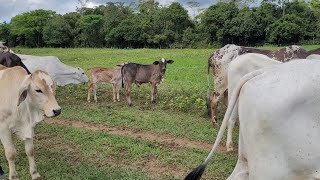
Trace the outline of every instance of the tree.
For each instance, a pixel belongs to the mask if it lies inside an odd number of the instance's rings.
[[[71,45],[70,40],[71,42],[71,37],[72,33],[71,28],[69,24],[66,19],[65,20],[63,16],[57,16],[51,19],[50,19],[46,25],[43,30],[43,38],[46,44],[52,46],[57,47],[62,46],[66,47],[70,47]]]
[[[238,9],[235,3],[231,2],[232,3],[224,3],[220,2],[215,5],[211,6],[207,9],[204,12],[201,16],[201,22],[205,28],[210,37],[210,43],[215,44],[221,44],[219,45],[225,44],[225,39],[228,39],[228,28],[230,28],[230,22],[233,18],[237,16],[239,10]]]
[[[24,45],[32,47],[42,47],[44,44],[42,37],[43,36],[42,34],[43,28],[52,17],[54,17],[55,13],[54,11],[48,10],[44,10],[40,9],[33,11],[29,12],[13,17],[10,26],[10,33],[19,37],[20,42]]]
[[[268,26],[267,30],[268,38],[269,42],[273,44],[282,45],[293,44],[299,42],[303,37],[303,32],[301,27],[299,24],[303,23],[302,19],[295,15],[284,15],[286,16],[282,17],[274,23],[269,26]]]
[[[103,17],[100,15],[85,15],[80,18],[76,25],[77,31],[78,29],[78,34],[76,38],[76,45],[80,46],[81,47],[102,47],[103,45],[103,35],[102,31],[103,23]]]

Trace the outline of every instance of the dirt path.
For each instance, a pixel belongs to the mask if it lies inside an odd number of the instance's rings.
[[[76,128],[85,129],[93,131],[101,131],[109,133],[109,134],[126,136],[138,139],[141,139],[159,143],[167,147],[172,148],[193,148],[200,149],[211,150],[212,144],[196,141],[191,140],[187,138],[180,137],[176,137],[171,135],[165,134],[159,134],[157,133],[127,128],[123,128],[111,126],[104,124],[92,123],[88,123],[77,120],[63,119],[56,120],[46,119],[45,122],[52,124],[58,125],[69,126]],[[218,148],[218,152],[225,153],[225,147]]]

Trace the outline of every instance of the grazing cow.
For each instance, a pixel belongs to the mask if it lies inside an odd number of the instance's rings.
[[[232,94],[225,117],[224,118],[215,143],[212,150],[204,163],[187,176],[185,179],[189,180],[194,179],[199,179],[219,144],[221,140],[229,118],[233,111],[236,103],[238,101],[239,118],[240,122],[239,140],[238,161],[233,171],[227,180],[246,180],[250,179],[269,180],[315,179],[320,179],[320,158],[319,153],[320,145],[318,141],[320,138],[319,108],[320,102],[320,85],[319,80],[320,74],[319,70],[320,66],[320,61],[300,60],[281,64],[276,66],[269,67],[252,72],[246,75],[242,78]]]
[[[150,83],[151,85],[151,102],[153,103],[156,101],[157,85],[164,80],[166,70],[166,66],[167,64],[171,64],[175,61],[171,60],[167,60],[163,58],[161,60],[157,61],[150,65],[145,65],[134,63],[130,63],[123,65],[121,71],[122,77],[125,82],[125,88],[126,96],[129,106],[133,105],[132,104],[131,99],[131,87],[132,83],[134,83],[138,85],[138,86],[144,83]]]
[[[57,57],[53,56],[36,56],[17,54],[22,60],[23,62],[30,71],[33,72],[37,70],[40,70],[48,72],[48,73],[57,84],[59,86],[64,86],[68,84],[76,84],[88,82],[89,80],[82,69],[78,67],[77,68],[69,66],[61,62]]]
[[[214,126],[218,126],[217,120],[216,118],[218,102],[224,97],[226,100],[225,94],[228,85],[227,78],[227,70],[230,62],[238,56],[247,53],[257,53],[266,55],[271,58],[283,62],[285,62],[291,59],[302,58],[306,58],[308,55],[307,51],[300,47],[295,45],[280,49],[276,51],[264,50],[254,48],[250,47],[238,46],[233,44],[229,44],[214,52],[210,57],[208,61],[208,74],[210,67],[212,67],[214,80],[214,91],[210,100],[211,104],[209,109]]]
[[[97,102],[97,98],[96,94],[97,86],[96,84],[99,82],[107,82],[112,84],[113,88],[113,102],[120,101],[119,90],[122,78],[121,73],[121,68],[123,65],[124,64],[121,65],[117,65],[119,66],[115,68],[95,67],[88,70],[88,71],[90,75],[90,83],[89,87],[87,91],[88,94],[87,101],[90,102],[90,93],[93,92],[94,96],[94,101]]]
[[[230,94],[231,95],[238,82],[239,82],[242,77],[251,72],[265,67],[282,64],[282,62],[274,60],[265,55],[254,53],[246,53],[248,54],[241,55],[236,58],[231,62],[230,62],[228,70],[228,94]],[[228,152],[233,150],[232,141],[232,133],[235,123],[238,118],[237,103],[234,109],[236,109],[234,110],[232,115],[228,122],[228,130],[226,146]],[[228,96],[229,101],[230,100],[230,96]]]
[[[25,150],[29,160],[30,172],[32,179],[36,179],[40,177],[35,165],[33,142],[34,132],[34,128],[37,123],[43,120],[43,116],[54,117],[61,113],[61,108],[58,104],[55,98],[55,83],[46,72],[40,71],[33,72],[30,76],[22,67],[3,68],[0,72],[0,86],[2,87],[0,90],[0,138],[5,150],[5,155],[9,164],[9,180],[18,179],[17,173],[15,167],[16,151],[12,139],[12,133],[18,134],[16,135],[25,142]]]
[[[0,64],[1,64],[7,67],[21,66],[22,67],[29,73],[27,74],[31,74],[29,70],[28,69],[17,55],[9,52],[3,52],[5,53],[0,53]]]

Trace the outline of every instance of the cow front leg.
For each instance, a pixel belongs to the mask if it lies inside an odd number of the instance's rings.
[[[34,151],[33,140],[32,138],[28,138],[24,141],[25,143],[25,151],[27,155],[29,163],[29,171],[33,180],[36,179],[40,178],[41,177],[39,173],[37,171],[36,164],[34,158]]]
[[[156,101],[157,88],[156,84],[152,84],[151,87],[151,103],[155,103]]]
[[[92,84],[91,82],[87,91],[87,102],[91,103],[90,102],[91,95],[92,89]]]
[[[113,92],[113,102],[116,102],[116,84],[112,84]]]
[[[116,87],[117,99],[118,102],[120,102],[120,97],[119,90],[120,92],[120,87],[117,83]]]
[[[16,180],[20,179],[18,178],[15,166],[16,150],[12,141],[11,133],[8,126],[4,124],[1,123],[0,126],[0,135],[1,141],[4,147],[6,159],[7,159],[9,166],[9,179],[12,180]]]
[[[210,99],[211,99],[211,116],[212,122],[214,127],[219,127],[219,125],[217,121],[217,113],[218,103],[221,99],[223,95],[223,93],[214,91]]]

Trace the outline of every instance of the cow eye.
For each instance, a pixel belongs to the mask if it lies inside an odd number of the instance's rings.
[[[34,90],[38,93],[43,93],[42,90],[38,89],[40,90]]]

